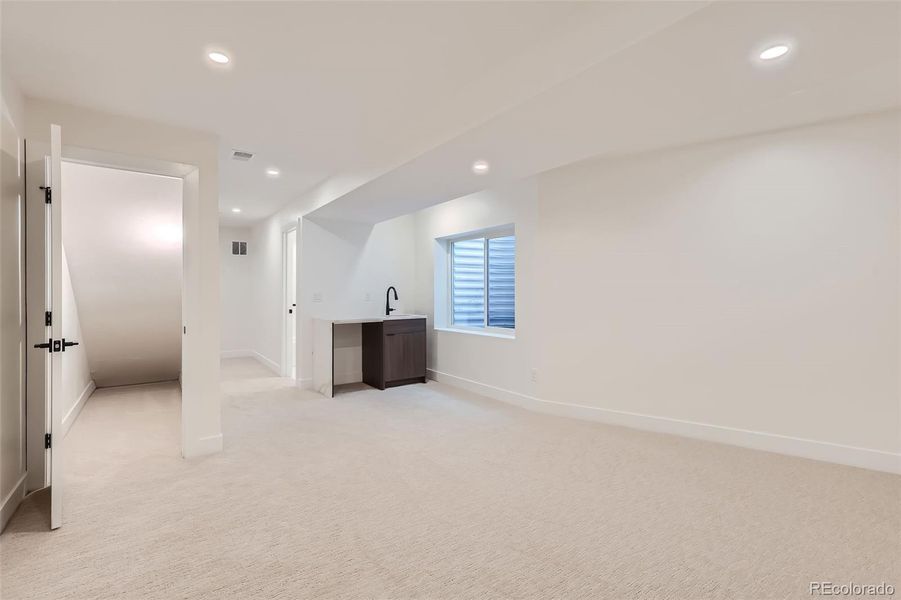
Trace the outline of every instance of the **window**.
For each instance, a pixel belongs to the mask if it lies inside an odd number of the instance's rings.
[[[481,328],[490,327],[512,330],[515,326],[515,258],[516,240],[510,228],[491,233],[486,232],[448,241],[448,250],[450,258],[450,316],[449,321],[452,326]]]

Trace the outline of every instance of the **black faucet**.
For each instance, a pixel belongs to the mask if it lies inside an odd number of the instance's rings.
[[[394,293],[394,298],[396,302],[398,299],[397,291],[394,286],[390,286],[386,292],[386,303],[385,312],[386,316],[390,316],[391,312],[397,309],[390,307],[390,293],[393,289]]]

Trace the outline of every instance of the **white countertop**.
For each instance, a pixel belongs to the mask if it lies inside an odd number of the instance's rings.
[[[354,324],[376,322],[381,322],[393,320],[422,319],[427,319],[426,315],[398,314],[400,315],[368,317],[349,318],[333,319],[317,319],[319,320],[329,322],[336,325],[345,324]]]

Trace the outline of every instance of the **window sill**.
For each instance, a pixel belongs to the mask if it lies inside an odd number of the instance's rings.
[[[515,330],[509,333],[494,331],[490,331],[479,329],[451,328],[452,327],[435,327],[434,330],[442,332],[457,333],[505,339],[515,339]]]

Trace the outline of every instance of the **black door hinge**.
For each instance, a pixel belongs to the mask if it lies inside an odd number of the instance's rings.
[[[51,311],[45,311],[45,326],[51,326],[52,324],[52,315]]]
[[[52,201],[52,190],[50,186],[40,186],[40,189],[44,190],[45,194],[45,203],[49,205]]]
[[[50,449],[52,446],[52,434],[50,433],[46,433],[45,436],[44,440],[45,444],[45,449]]]

